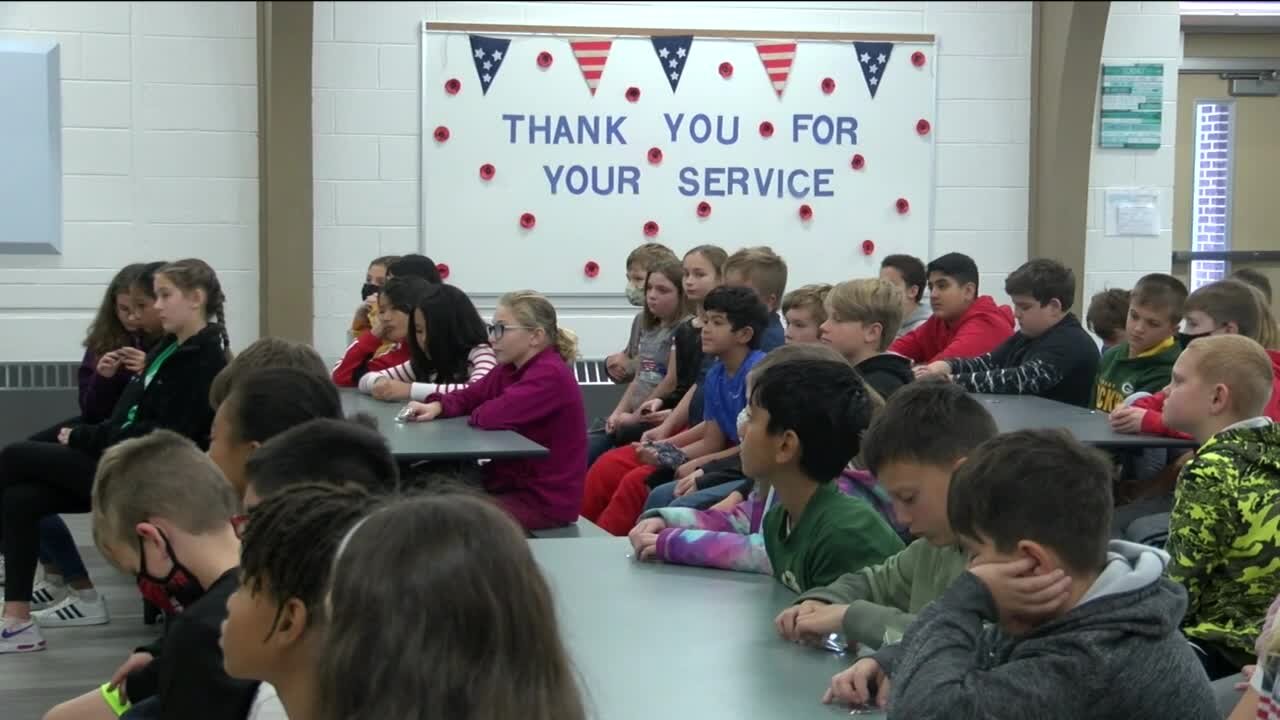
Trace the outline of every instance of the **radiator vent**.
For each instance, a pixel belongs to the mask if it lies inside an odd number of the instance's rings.
[[[31,362],[27,363],[0,363],[0,391],[7,390],[76,390],[78,385],[77,378],[79,363]]]

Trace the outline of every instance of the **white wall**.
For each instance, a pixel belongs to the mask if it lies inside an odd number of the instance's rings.
[[[256,11],[253,2],[69,2],[0,2],[0,38],[50,38],[61,44],[64,242],[61,256],[0,255],[0,338],[0,361],[79,360],[84,331],[113,273],[128,262],[200,257],[214,265],[227,295],[232,342],[239,348],[256,338],[258,321]]]
[[[1164,92],[1161,147],[1157,150],[1131,150],[1098,148],[1098,112],[1094,114],[1092,137],[1086,250],[1085,303],[1096,292],[1110,287],[1131,288],[1142,275],[1152,272],[1169,272],[1171,267],[1177,75],[1182,56],[1179,2],[1112,2],[1104,41],[1102,62],[1107,64],[1164,63]],[[1126,188],[1152,187],[1160,190],[1160,235],[1156,237],[1105,237],[1104,232],[1104,194],[1106,188]]]
[[[424,20],[746,30],[819,31],[936,33],[939,37],[938,82],[935,254],[952,250],[971,253],[983,272],[984,290],[1002,296],[1003,277],[1026,259],[1029,154],[1031,11],[1030,2],[763,2],[605,3],[539,2],[316,2],[315,9],[314,121],[315,125],[315,341],[324,356],[339,355],[367,262],[377,255],[416,251],[419,201],[418,167],[420,22]],[[600,357],[622,345],[631,313],[620,295],[616,307],[578,308],[559,302],[564,326],[608,330],[584,332],[583,349],[588,357]]]

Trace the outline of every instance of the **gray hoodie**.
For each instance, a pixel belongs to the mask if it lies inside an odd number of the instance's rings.
[[[929,305],[925,303],[920,303],[910,316],[904,317],[895,337],[900,337],[914,330],[928,320],[931,316],[931,309]]]
[[[1138,720],[1142,719],[1215,720],[1220,717],[1205,673],[1178,627],[1186,607],[1185,590],[1162,575],[1169,556],[1155,548],[1113,540],[1107,566],[1077,606],[1021,637],[1008,636],[992,623],[998,615],[990,593],[972,573],[963,573],[936,602],[923,609],[900,645],[884,648],[874,656],[891,679],[890,718],[963,720],[1033,718],[1037,720]]]

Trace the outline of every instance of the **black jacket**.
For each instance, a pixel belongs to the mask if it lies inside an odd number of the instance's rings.
[[[1073,314],[1069,313],[1040,337],[1031,338],[1019,331],[990,353],[971,359],[946,359],[954,381],[972,392],[999,394],[1030,394],[1082,407],[1090,407],[1093,399],[1093,389],[1100,361],[1097,345]]]
[[[867,359],[856,365],[856,369],[862,376],[866,383],[878,392],[883,399],[887,400],[893,392],[914,379],[910,359],[903,356],[889,353],[883,353]]]
[[[71,433],[69,446],[96,457],[113,445],[125,439],[143,436],[156,429],[168,429],[190,438],[203,449],[207,450],[213,413],[209,400],[209,392],[213,379],[227,365],[227,356],[222,346],[220,326],[211,324],[179,346],[163,363],[149,386],[143,386],[145,372],[134,377],[127,387],[109,419],[101,423],[77,426]],[[148,367],[157,355],[176,341],[173,336],[167,336],[156,345],[148,356]],[[129,411],[136,405],[137,410],[133,423],[128,422]]]

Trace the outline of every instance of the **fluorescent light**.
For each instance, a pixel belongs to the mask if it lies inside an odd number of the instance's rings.
[[[1256,16],[1267,16],[1280,15],[1280,2],[1185,2],[1180,2],[1180,14],[1187,15]]]

